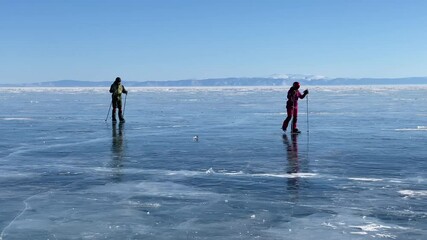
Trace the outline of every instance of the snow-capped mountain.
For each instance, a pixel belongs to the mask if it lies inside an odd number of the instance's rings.
[[[268,77],[270,78],[276,79],[280,79],[299,80],[303,80],[307,81],[318,80],[323,80],[328,79],[327,77],[319,75],[315,75],[297,74],[273,74]]]
[[[267,77],[239,77],[221,78],[181,80],[159,81],[128,81],[124,80],[124,85],[131,87],[173,87],[222,86],[290,86],[293,82],[298,81],[303,85],[383,85],[406,84],[427,84],[427,77],[390,78],[329,78],[317,75],[291,74],[274,74]],[[0,84],[0,87],[109,87],[112,81],[104,81],[100,82],[92,81],[64,80],[55,81],[21,84]]]

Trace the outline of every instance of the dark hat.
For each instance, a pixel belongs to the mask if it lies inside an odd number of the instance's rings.
[[[298,82],[294,82],[293,85],[293,87],[298,88],[300,87],[300,83]]]
[[[120,77],[116,77],[115,81],[117,82],[121,82],[121,78]]]

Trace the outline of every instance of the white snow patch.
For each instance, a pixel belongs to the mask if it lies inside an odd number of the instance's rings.
[[[22,118],[16,117],[5,117],[7,118],[3,118],[3,120],[8,121],[28,121],[33,120],[32,118],[28,118],[20,117]]]
[[[402,195],[403,195],[407,197],[427,197],[427,190],[421,190],[417,191],[411,190],[399,190],[401,191],[397,191]]]
[[[209,168],[206,172],[207,175],[210,175],[215,174],[215,170],[214,172],[213,168]]]
[[[378,224],[371,223],[371,224],[359,226],[351,226],[349,227],[361,229],[362,231],[367,232],[373,232],[378,231],[382,229],[391,229],[391,227],[382,225],[378,225]]]
[[[418,126],[415,128],[403,128],[395,129],[395,131],[427,131],[427,126]]]
[[[262,177],[270,177],[287,178],[308,178],[316,176],[318,174],[312,173],[300,173],[282,174],[264,173],[260,173],[262,174],[252,174],[253,176]]]
[[[374,182],[383,181],[383,179],[369,178],[349,178],[349,180],[360,181],[365,181]]]
[[[350,232],[350,234],[359,235],[366,235],[369,233],[365,232]]]

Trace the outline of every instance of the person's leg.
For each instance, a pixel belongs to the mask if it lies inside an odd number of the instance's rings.
[[[116,120],[116,114],[117,104],[117,100],[113,98],[112,101],[112,108],[113,106],[112,115],[112,121],[115,122]]]
[[[117,103],[118,107],[118,113],[119,119],[120,121],[124,121],[123,113],[122,108],[122,103],[121,99],[118,99]]]
[[[287,108],[287,118],[283,121],[282,128],[283,131],[287,131],[286,130],[290,121],[292,117],[292,107],[288,107],[290,108]]]
[[[295,107],[292,112],[293,119],[292,124],[292,131],[298,130],[297,127],[298,113],[298,109],[299,108]]]

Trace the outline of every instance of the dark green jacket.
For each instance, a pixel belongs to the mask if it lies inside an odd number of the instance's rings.
[[[122,84],[118,82],[114,82],[111,86],[109,92],[112,93],[112,97],[121,98],[122,93],[123,93],[127,94],[127,90],[125,88]]]

